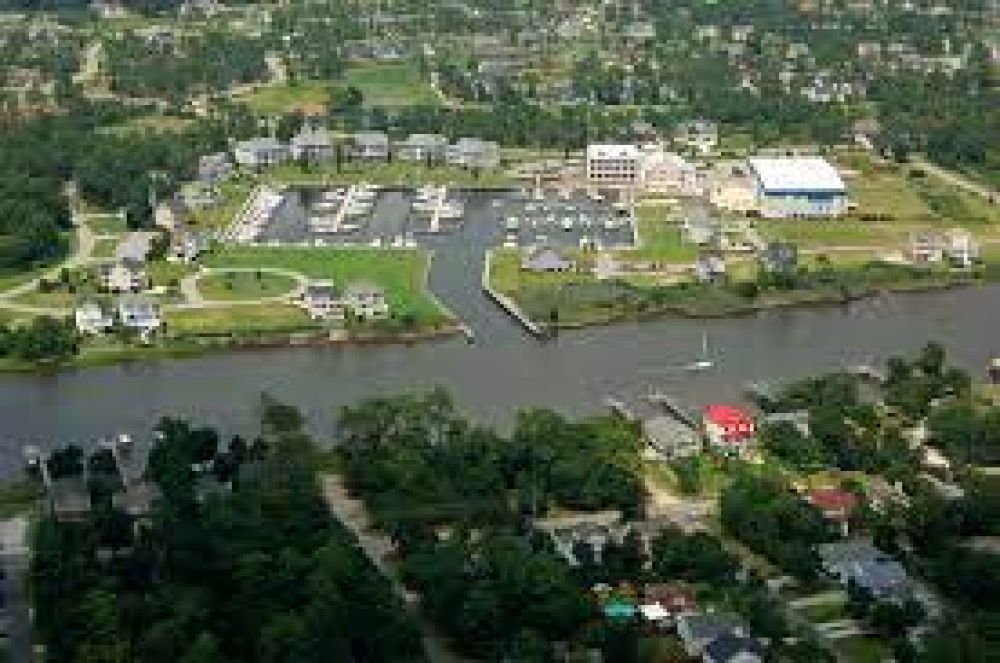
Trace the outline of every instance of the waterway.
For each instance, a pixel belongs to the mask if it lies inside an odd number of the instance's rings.
[[[303,408],[320,438],[330,438],[338,408],[367,397],[445,387],[468,414],[486,423],[508,425],[516,409],[535,406],[555,408],[572,415],[599,411],[607,394],[636,395],[659,389],[694,407],[710,401],[739,399],[746,381],[785,379],[857,363],[882,361],[891,354],[913,351],[932,338],[947,344],[955,361],[981,376],[987,359],[1000,351],[1000,286],[990,286],[926,294],[890,295],[841,307],[770,311],[746,318],[705,321],[668,319],[561,333],[560,337],[544,343],[528,339],[509,325],[471,345],[461,338],[407,346],[286,349],[218,354],[198,358],[84,369],[52,375],[7,375],[0,378],[0,476],[18,472],[22,444],[84,443],[120,430],[142,439],[158,416],[178,415],[246,434],[253,434],[261,391]],[[689,374],[680,369],[700,352],[702,333],[707,332],[717,368],[703,373]],[[475,271],[474,255],[465,260],[454,258],[454,266]]]

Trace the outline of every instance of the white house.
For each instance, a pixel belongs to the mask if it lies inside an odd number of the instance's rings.
[[[396,144],[396,150],[397,158],[403,161],[436,164],[444,160],[448,145],[447,140],[444,136],[436,134],[412,134],[404,141]]]
[[[313,320],[336,321],[343,322],[346,315],[346,303],[344,298],[333,282],[324,280],[309,283],[304,288],[301,300],[302,306]]]
[[[321,162],[332,159],[334,155],[334,148],[327,131],[323,129],[308,126],[303,128],[290,140],[290,153],[292,158],[299,161]]]
[[[82,303],[75,309],[74,315],[76,328],[81,334],[96,335],[105,332],[113,326],[113,319],[102,307],[98,301],[89,300]]]
[[[143,336],[147,336],[160,328],[162,324],[157,305],[147,298],[132,295],[125,295],[119,298],[117,306],[117,316],[123,327],[137,331]]]
[[[383,290],[373,285],[362,283],[356,283],[348,286],[344,294],[344,302],[348,310],[356,317],[363,320],[370,320],[383,319],[389,317],[389,306]]]
[[[448,164],[468,169],[495,169],[499,163],[499,145],[495,142],[466,137],[460,139],[446,149],[446,160]]]
[[[586,174],[589,185],[599,187],[638,187],[642,181],[642,173],[643,155],[637,146],[629,144],[592,144],[587,146],[586,157]]]
[[[98,268],[98,280],[101,288],[106,291],[116,293],[139,292],[147,288],[149,282],[144,263],[126,259],[117,262],[101,264]]]
[[[290,156],[290,151],[288,147],[272,137],[260,137],[237,143],[234,149],[234,156],[237,164],[243,167],[256,169],[278,164],[287,160]]]
[[[762,217],[770,218],[817,217],[835,217],[843,214],[849,209],[846,187],[836,168],[821,157],[778,157],[773,158],[753,158],[748,161],[750,173],[754,180],[758,210]]]
[[[388,136],[384,133],[378,132],[360,132],[353,135],[351,141],[351,154],[353,158],[374,161],[383,161],[389,158],[390,145]]]

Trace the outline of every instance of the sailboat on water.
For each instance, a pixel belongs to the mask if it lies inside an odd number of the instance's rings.
[[[701,355],[699,359],[687,365],[685,369],[690,372],[697,372],[706,371],[714,367],[714,363],[710,358],[708,338],[707,331],[704,331],[702,337],[702,348]]]

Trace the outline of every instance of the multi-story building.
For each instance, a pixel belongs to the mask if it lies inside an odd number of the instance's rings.
[[[749,160],[749,169],[755,185],[757,208],[761,216],[768,218],[816,217],[834,217],[844,214],[849,209],[846,187],[837,170],[822,157],[779,157],[774,158],[753,158]]]
[[[636,145],[622,144],[593,144],[588,146],[586,154],[586,173],[588,182],[591,186],[602,187],[637,187],[641,185],[643,170],[642,166],[644,159],[641,151]]]

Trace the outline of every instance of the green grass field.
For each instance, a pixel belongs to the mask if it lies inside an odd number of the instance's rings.
[[[263,87],[241,97],[240,100],[256,113],[264,115],[277,115],[298,112],[307,114],[326,113],[331,97],[331,87],[328,83],[320,81],[302,81],[297,83],[278,86]]]
[[[284,275],[265,272],[259,274],[246,272],[232,272],[207,274],[198,280],[198,289],[207,300],[214,301],[236,301],[275,297],[286,294],[293,290],[296,284],[295,280]]]
[[[370,106],[397,107],[403,106],[438,104],[438,99],[430,85],[421,79],[417,68],[410,64],[367,64],[348,68],[344,76],[344,86],[356,88],[361,91],[364,105]]]
[[[173,287],[185,276],[193,272],[195,268],[185,263],[177,262],[169,262],[165,260],[159,260],[148,263],[147,270],[152,286]]]
[[[110,258],[114,256],[118,241],[116,238],[101,238],[96,241],[91,255],[93,258],[102,259]]]
[[[164,319],[168,336],[179,337],[197,335],[264,332],[279,333],[316,329],[315,325],[302,310],[292,305],[263,304],[261,305],[245,305],[200,309],[168,310],[164,312]]]
[[[638,232],[640,245],[637,249],[625,252],[628,256],[636,259],[670,263],[687,263],[695,261],[698,256],[698,248],[683,241],[681,226],[668,207],[658,206],[645,206],[636,208]]]
[[[342,287],[355,282],[368,282],[385,288],[387,298],[394,315],[398,317],[411,316],[421,325],[435,325],[444,321],[444,314],[426,291],[425,276],[428,265],[428,254],[417,250],[400,250],[269,247],[232,247],[207,257],[206,264],[212,267],[241,267],[245,268],[268,267],[287,269],[315,279],[330,279]]]

